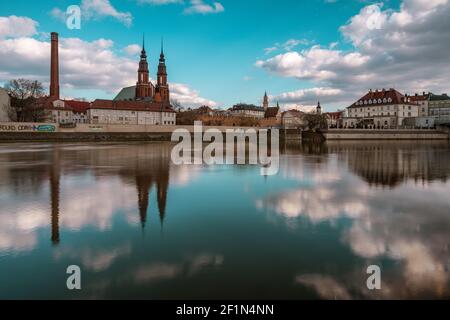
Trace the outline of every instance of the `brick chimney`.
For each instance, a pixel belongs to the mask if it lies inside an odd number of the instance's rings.
[[[50,96],[58,99],[60,98],[59,77],[59,46],[58,33],[52,32],[51,35],[51,63],[50,86]]]

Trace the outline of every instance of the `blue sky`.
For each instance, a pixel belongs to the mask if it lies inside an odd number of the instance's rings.
[[[314,99],[308,95],[304,100],[286,99],[286,94],[309,88],[326,88],[344,90],[337,84],[331,84],[311,76],[299,76],[280,72],[279,65],[275,67],[270,59],[276,57],[284,58],[284,53],[307,51],[316,46],[333,49],[324,54],[362,52],[351,35],[346,37],[340,28],[349,24],[350,19],[358,15],[372,3],[360,0],[311,0],[305,1],[283,0],[278,1],[266,0],[218,0],[219,8],[210,0],[164,0],[175,3],[155,5],[154,2],[163,0],[81,0],[109,5],[116,11],[107,13],[95,12],[97,6],[82,21],[82,30],[68,30],[62,18],[51,12],[57,8],[64,12],[69,5],[84,5],[78,1],[69,0],[47,1],[30,1],[18,0],[0,3],[0,17],[26,17],[38,23],[35,34],[26,35],[44,42],[50,31],[58,31],[61,38],[78,38],[88,43],[103,39],[113,40],[113,45],[107,47],[115,56],[137,61],[137,56],[124,53],[124,47],[141,43],[142,33],[146,33],[146,42],[152,77],[155,73],[161,37],[165,38],[165,47],[170,82],[184,85],[207,101],[213,102],[219,107],[228,107],[237,102],[259,103],[266,89],[272,97],[288,105],[311,105]],[[95,90],[95,82],[88,86],[69,84],[63,87],[63,94],[73,97],[102,98],[112,98],[117,88],[101,86]],[[356,95],[356,91],[349,93],[349,99],[324,99],[326,110],[345,106]],[[382,13],[400,12],[401,1],[387,1],[378,5]],[[216,12],[206,13],[188,9],[197,4],[203,5],[200,9],[217,8]],[[291,40],[298,45],[265,51]],[[369,83],[359,89],[361,96]],[[448,6],[447,0],[431,0],[428,2],[445,1],[444,5]],[[402,2],[419,2],[423,0],[406,0]],[[319,91],[314,98],[321,99]],[[21,71],[25,77],[29,72]]]

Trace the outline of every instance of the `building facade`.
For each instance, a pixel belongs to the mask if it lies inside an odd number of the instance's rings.
[[[64,100],[65,104],[71,109],[72,109],[73,115],[73,123],[78,124],[87,124],[89,123],[89,119],[87,115],[87,111],[90,106],[90,102],[71,100]]]
[[[382,90],[370,91],[360,99],[353,104],[348,109],[348,116],[343,121],[344,128],[367,128],[376,129],[399,128],[404,126],[404,120],[408,118],[415,118],[419,116],[419,105],[412,100],[410,96],[404,95],[392,88],[388,90]]]
[[[7,91],[2,88],[0,88],[0,122],[7,122],[11,121],[10,117],[11,113],[11,107],[10,98],[7,92]]]
[[[249,117],[253,118],[262,119],[265,117],[265,111],[263,107],[259,107],[254,105],[244,104],[238,104],[229,109],[231,116],[240,117]]]
[[[431,94],[430,95],[428,104],[429,112],[429,116],[431,116],[437,118],[450,117],[450,97],[446,94],[439,95]]]
[[[344,111],[338,111],[336,112],[329,112],[324,114],[326,118],[328,126],[328,128],[342,128],[343,126]]]
[[[416,93],[415,95],[411,96],[411,101],[418,104],[419,108],[419,117],[425,117],[429,116],[429,102],[430,96],[433,94],[424,92],[420,95]]]
[[[290,111],[283,112],[282,115],[282,126],[287,129],[292,128],[302,128],[308,125],[308,122],[304,117],[305,114],[303,112],[296,110],[288,110]]]
[[[176,125],[176,113],[171,107],[163,107],[159,104],[148,102],[113,101],[109,100],[95,100],[90,106],[87,111],[87,116],[89,123],[94,124],[130,125]]]

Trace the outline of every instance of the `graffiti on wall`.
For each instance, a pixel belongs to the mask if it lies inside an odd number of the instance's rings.
[[[0,132],[56,132],[57,130],[56,125],[50,124],[34,124],[14,123],[9,123],[7,124],[0,124]]]

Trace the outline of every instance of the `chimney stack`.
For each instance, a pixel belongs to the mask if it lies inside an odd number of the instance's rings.
[[[55,98],[58,99],[60,98],[59,77],[59,46],[58,33],[52,32],[51,35],[51,63],[50,86],[50,96]]]

